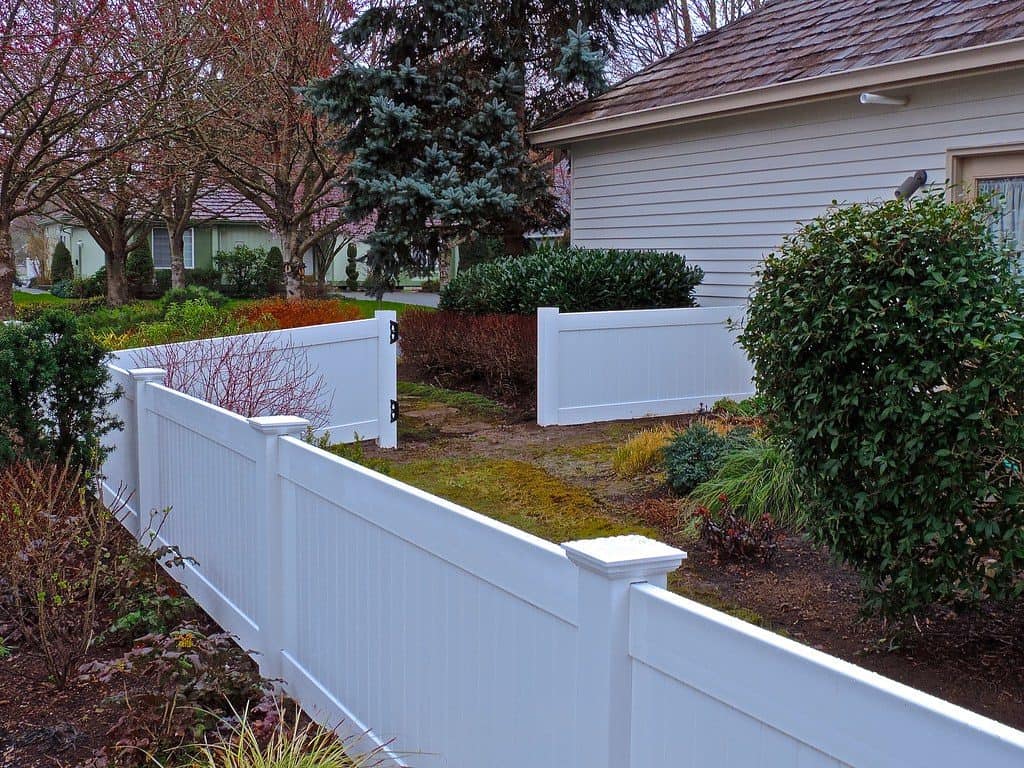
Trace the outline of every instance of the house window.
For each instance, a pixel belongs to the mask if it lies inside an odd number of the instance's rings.
[[[153,228],[151,235],[152,239],[151,247],[155,269],[170,269],[171,265],[170,239],[168,230],[164,228]],[[194,269],[194,229],[189,229],[184,232],[184,265],[186,269]]]
[[[993,231],[1020,254],[1024,255],[1024,147],[1015,146],[999,148],[984,148],[964,151],[953,156],[951,179],[954,185],[955,194],[961,197],[984,195],[992,199],[994,209],[992,223]]]

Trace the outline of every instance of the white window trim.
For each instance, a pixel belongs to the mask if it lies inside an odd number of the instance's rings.
[[[184,269],[195,269],[195,229],[192,227],[186,230],[184,234],[188,235],[185,242],[185,252],[183,255]],[[154,233],[158,229],[169,232],[166,227],[153,227],[150,233],[150,245],[151,253],[155,255],[155,244]],[[156,267],[155,265],[154,269],[160,271],[169,270],[171,266],[165,267]]]

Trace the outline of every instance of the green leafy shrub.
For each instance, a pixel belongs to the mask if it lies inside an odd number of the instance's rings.
[[[51,279],[53,284],[74,280],[75,275],[71,252],[62,240],[57,242],[51,256]]]
[[[987,202],[949,203],[936,194],[910,201],[838,207],[804,227],[764,262],[741,341],[755,365],[757,387],[770,405],[769,427],[791,448],[812,536],[860,571],[866,610],[896,617],[919,613],[937,602],[968,603],[1019,596],[1024,558],[1024,487],[1021,473],[1024,396],[1024,288],[1017,274],[1017,257],[993,239]]]
[[[69,457],[75,466],[91,468],[102,453],[102,437],[118,426],[118,422],[107,414],[107,407],[121,394],[110,389],[105,365],[106,351],[80,328],[75,317],[68,311],[50,310],[27,324],[0,324],[0,461],[9,461],[17,456],[35,460],[63,461]]]
[[[157,288],[157,294],[162,295],[171,289],[171,274],[169,269],[160,269],[155,271],[155,281]]]
[[[664,453],[665,470],[668,482],[673,491],[680,495],[687,495],[702,483],[710,479],[718,470],[725,456],[731,449],[747,444],[751,438],[750,430],[741,428],[735,429],[728,433],[723,434],[712,429],[704,423],[695,423],[671,441]]]
[[[153,259],[147,237],[142,244],[128,255],[125,269],[127,282],[132,296],[138,298],[150,298],[156,295],[155,271]]]
[[[802,504],[792,459],[788,452],[771,441],[755,440],[728,453],[722,458],[721,465],[713,477],[697,486],[692,495],[695,500],[716,514],[728,503],[752,524],[767,514],[780,524],[794,530],[800,530],[804,525]]]
[[[192,298],[179,303],[170,303],[167,307],[162,321],[149,323],[142,326],[136,335],[135,346],[146,346],[240,334],[252,330],[249,325],[228,313],[222,312],[211,305],[203,298]]]
[[[703,278],[702,269],[687,265],[684,257],[674,253],[556,248],[544,246],[525,256],[481,264],[460,272],[442,292],[440,307],[444,309],[479,314],[534,314],[538,307],[557,307],[566,312],[695,306],[694,291]]]
[[[441,312],[410,310],[403,314],[400,326],[402,360],[420,369],[423,374],[436,378],[446,386],[483,389],[486,394],[501,398],[513,398],[536,391],[536,319],[529,316],[503,315],[474,315],[458,312]]]
[[[216,259],[217,268],[222,275],[225,291],[228,295],[239,298],[264,298],[278,293],[283,276],[283,266],[279,248],[275,257],[263,249],[239,245],[232,250],[218,252]]]
[[[222,308],[228,301],[227,297],[220,293],[199,285],[189,285],[184,288],[173,288],[164,294],[160,300],[160,306],[164,314],[171,305],[182,304],[190,300],[200,300],[217,309]]]
[[[192,286],[204,287],[214,291],[220,291],[222,286],[222,275],[217,269],[211,268],[197,268],[186,271],[186,281],[187,285]]]

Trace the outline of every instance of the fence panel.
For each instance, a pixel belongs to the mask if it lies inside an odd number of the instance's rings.
[[[635,585],[631,590],[629,651],[632,662],[631,768],[660,768],[664,765],[727,768],[767,766],[774,768],[895,766],[929,768],[940,765],[983,765],[987,768],[1007,768],[1024,764],[1024,734],[918,691],[650,585]]]
[[[139,405],[139,429],[148,449],[140,459],[140,500],[144,533],[148,527],[155,531],[158,544],[178,546],[182,555],[197,561],[171,574],[188,588],[190,595],[226,630],[238,636],[243,648],[261,651],[260,627],[266,616],[266,590],[263,576],[268,548],[266,519],[257,494],[262,476],[260,462],[264,439],[244,418],[158,384],[140,383],[136,394]],[[164,518],[158,513],[151,522],[146,516],[157,510],[169,510]]]
[[[329,422],[317,431],[329,431],[334,442],[351,442],[356,439],[376,439],[384,448],[397,446],[397,424],[391,421],[391,401],[397,399],[397,354],[391,330],[396,313],[382,310],[372,319],[261,333],[276,345],[302,350],[311,365],[324,377],[327,387],[324,397],[330,404]],[[182,342],[172,345],[123,350],[113,353],[113,365],[127,369],[151,366],[158,363],[159,351],[168,348],[203,350],[223,340]]]
[[[379,742],[392,742],[391,750],[416,768],[467,766],[494,768],[572,765],[575,700],[576,571],[559,548],[290,438],[282,438],[279,450],[283,493],[284,594],[298,597],[286,604],[284,624],[290,633],[285,641],[282,668],[292,693],[323,720],[345,723],[358,733],[372,727]]]
[[[122,429],[107,436],[103,442],[108,451],[104,459],[102,485],[104,503],[111,508],[123,509],[124,523],[131,531],[137,531],[139,523],[138,508],[138,470],[136,444],[137,438],[135,408],[135,384],[127,370],[111,365],[107,367],[110,377],[109,387],[121,390],[121,396],[110,407],[109,414],[120,421]]]
[[[730,321],[742,321],[744,307],[725,307],[560,314],[557,309],[538,309],[538,422],[541,426],[578,424],[694,412],[724,397],[742,399],[753,395],[752,368],[744,352],[738,346]]]

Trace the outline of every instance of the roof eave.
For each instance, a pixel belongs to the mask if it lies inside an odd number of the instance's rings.
[[[1018,67],[1024,62],[1024,37],[1011,40],[809,78],[684,102],[535,130],[528,134],[531,144],[538,147],[563,145],[582,140],[652,129],[677,124],[831,98],[859,92],[871,88],[882,89],[908,86],[926,82]]]

